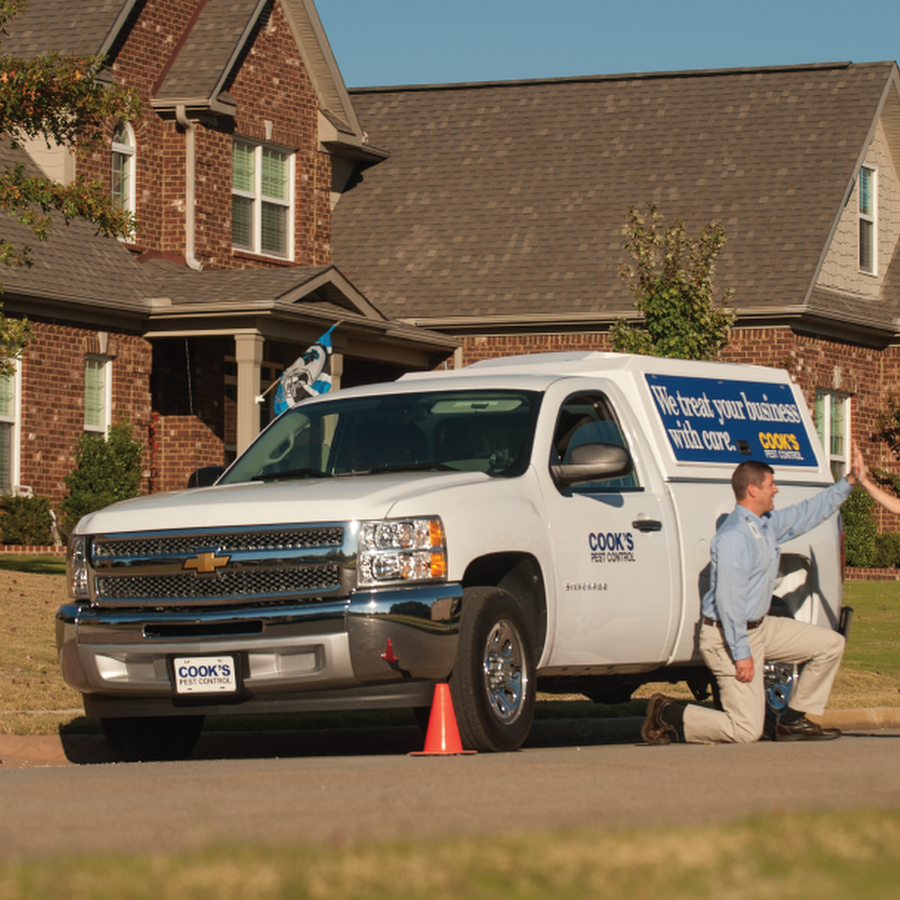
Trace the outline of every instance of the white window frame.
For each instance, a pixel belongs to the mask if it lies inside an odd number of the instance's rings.
[[[849,394],[817,388],[816,394],[815,411],[816,427],[819,438],[835,480],[849,472],[851,451],[851,406]],[[834,435],[834,424],[842,419],[843,435]],[[840,446],[834,447],[834,439],[839,438]]]
[[[85,360],[84,411],[84,432],[106,437],[112,421],[112,358],[95,354],[86,354]],[[90,387],[88,381],[88,371],[92,364],[96,364],[102,376],[102,382],[100,386],[102,406],[99,422],[88,422],[89,402],[88,392]]]
[[[134,131],[128,123],[119,121],[115,128],[111,150],[111,196],[115,204],[133,215],[136,214],[136,146]],[[117,167],[116,162],[121,160],[125,173],[121,181],[124,189],[121,193],[117,191]],[[116,141],[115,137],[120,128],[124,130],[127,143]]]
[[[873,275],[878,275],[878,223],[877,219],[878,201],[878,174],[876,166],[865,165],[860,168],[858,183],[858,257],[859,271],[864,274]],[[870,208],[865,211],[863,200],[863,183],[865,177],[870,183]],[[870,237],[869,252],[872,258],[868,260],[863,259],[864,242],[862,237],[864,230],[868,230]]]
[[[16,370],[8,378],[12,385],[12,395],[8,408],[4,411],[0,404],[0,423],[10,426],[10,451],[9,490],[14,493],[19,489],[21,477],[21,426],[22,404],[22,384],[21,369],[17,362],[12,362]],[[4,493],[2,479],[0,479],[0,493]]]
[[[232,174],[232,210],[234,210],[234,200],[239,197],[251,203],[251,239],[245,243],[237,243],[234,239],[234,229],[232,229],[232,245],[235,250],[289,261],[293,261],[294,253],[295,166],[295,153],[285,148],[270,144],[254,142],[239,138],[234,138],[234,146],[240,145],[252,149],[254,162],[253,167],[253,183],[249,190],[236,187],[234,181],[234,170]],[[284,157],[286,172],[285,186],[286,198],[277,198],[263,193],[263,155],[267,151]],[[263,211],[266,206],[283,208],[285,214],[284,251],[280,252],[262,246],[262,228]]]

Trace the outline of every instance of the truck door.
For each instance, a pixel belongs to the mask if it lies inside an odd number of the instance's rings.
[[[669,651],[676,620],[676,600],[672,592],[673,569],[669,556],[679,552],[673,517],[658,477],[650,484],[648,466],[628,443],[610,398],[602,392],[584,392],[570,395],[561,406],[553,436],[549,464],[564,462],[575,446],[586,443],[608,442],[627,447],[635,461],[635,469],[628,477],[561,488],[552,483],[547,500],[550,536],[555,565],[556,629],[548,666],[573,666],[573,670],[593,666],[603,667],[664,661]]]

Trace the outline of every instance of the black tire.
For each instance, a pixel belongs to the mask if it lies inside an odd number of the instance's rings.
[[[495,587],[466,588],[463,601],[457,657],[450,681],[450,689],[461,740],[466,749],[493,752],[513,751],[519,748],[529,734],[534,714],[536,683],[531,647],[525,616],[515,598],[506,591]]]
[[[414,707],[413,712],[416,722],[424,737],[427,736],[428,729],[430,724],[431,706],[425,707]]]
[[[106,738],[122,761],[131,762],[167,761],[185,759],[193,752],[202,731],[205,716],[176,716],[101,718],[101,725]]]

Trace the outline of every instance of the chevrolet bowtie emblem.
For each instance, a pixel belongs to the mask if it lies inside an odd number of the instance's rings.
[[[217,557],[214,551],[198,553],[197,556],[186,559],[183,564],[183,569],[194,569],[199,574],[206,574],[215,572],[217,569],[227,565],[230,560],[230,556]]]

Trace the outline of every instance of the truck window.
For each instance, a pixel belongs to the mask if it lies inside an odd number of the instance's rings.
[[[573,448],[588,443],[612,443],[629,449],[612,407],[605,394],[575,394],[566,400],[561,409],[554,434],[551,463],[566,462]],[[632,472],[624,478],[606,480],[577,485],[571,489],[577,493],[616,492],[639,489],[636,473]]]
[[[234,464],[221,480],[223,484],[254,480],[274,480],[376,474],[387,471],[432,470],[478,471],[494,477],[513,477],[523,474],[530,462],[534,430],[541,395],[522,391],[456,391],[328,398],[300,404],[278,418]]]

